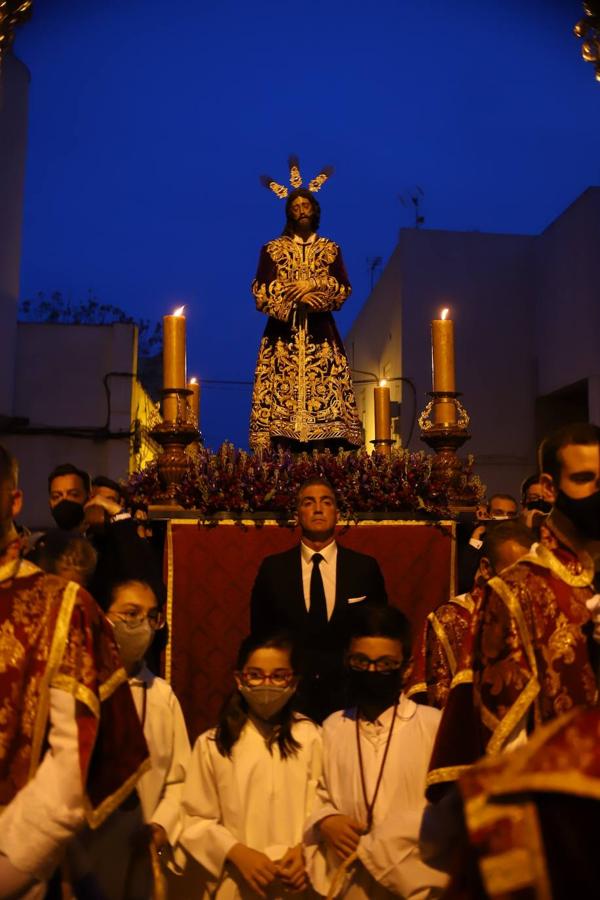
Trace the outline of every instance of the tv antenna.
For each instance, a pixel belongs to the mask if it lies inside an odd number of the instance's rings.
[[[413,207],[415,217],[414,222],[414,226],[417,230],[424,224],[425,218],[422,212],[422,207],[424,195],[423,189],[418,184],[415,188],[407,190],[399,196],[400,203],[406,208]]]
[[[375,274],[376,270],[382,266],[383,260],[382,256],[372,256],[367,258],[367,268],[369,273],[370,279],[370,290],[372,291],[374,286],[375,280]]]

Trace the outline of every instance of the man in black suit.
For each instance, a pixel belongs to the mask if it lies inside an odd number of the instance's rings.
[[[344,706],[343,681],[343,651],[352,619],[353,611],[368,603],[385,605],[387,601],[384,579],[378,564],[374,558],[338,545],[335,540],[335,529],[338,519],[337,501],[331,484],[324,478],[311,478],[300,487],[297,498],[297,517],[302,533],[300,544],[288,551],[266,557],[261,564],[253,587],[251,599],[251,628],[254,635],[268,635],[281,630],[290,631],[305,657],[304,676],[300,691],[300,705],[303,711],[319,722],[332,712]]]

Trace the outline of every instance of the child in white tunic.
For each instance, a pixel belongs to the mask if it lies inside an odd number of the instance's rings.
[[[304,821],[314,806],[317,782],[321,774],[321,731],[313,722],[294,713],[292,703],[297,684],[295,659],[290,639],[284,635],[269,639],[246,638],[240,649],[235,676],[236,689],[223,707],[218,727],[200,735],[194,747],[182,798],[185,819],[180,843],[205,871],[203,896],[229,900],[259,896],[271,898],[309,896],[301,845]]]
[[[425,804],[424,793],[429,760],[440,716],[437,709],[417,705],[401,693],[402,673],[410,654],[410,628],[402,612],[391,607],[375,607],[361,610],[354,621],[346,661],[349,694],[357,707],[334,713],[323,723],[323,777],[319,787],[319,805],[306,822],[305,836],[307,869],[314,888],[324,896],[335,886],[335,896],[371,900],[398,897],[423,900],[440,896],[447,878],[424,864],[419,856],[418,837]]]
[[[153,890],[148,841],[152,842],[156,851],[167,856],[179,837],[181,822],[180,808],[181,794],[190,755],[190,744],[180,704],[168,683],[151,672],[144,663],[144,657],[164,619],[155,592],[150,585],[139,581],[126,581],[115,585],[107,604],[107,616],[113,625],[117,642],[150,753],[151,767],[138,781],[136,788],[140,803],[132,808],[119,808],[96,832],[87,829],[78,836],[70,853],[70,862],[76,878],[82,885],[77,896],[101,896],[109,900],[146,900]]]

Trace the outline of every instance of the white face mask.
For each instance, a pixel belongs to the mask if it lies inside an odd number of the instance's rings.
[[[296,690],[295,686],[283,687],[278,687],[271,685],[263,685],[251,688],[242,685],[239,689],[242,695],[248,704],[253,713],[259,718],[268,721],[279,713],[292,697]]]
[[[142,661],[154,637],[154,632],[148,620],[145,619],[135,625],[131,625],[121,620],[112,622],[116,640],[125,669],[132,667],[134,664]]]

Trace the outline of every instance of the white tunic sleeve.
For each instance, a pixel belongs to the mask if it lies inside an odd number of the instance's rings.
[[[193,749],[188,772],[182,795],[182,806],[184,818],[180,841],[185,850],[212,875],[217,878],[221,875],[228,852],[239,840],[220,823],[222,819],[221,807],[217,788],[217,780],[211,755],[211,742],[217,753],[215,744],[209,737],[209,733],[205,733],[198,738]]]
[[[172,727],[172,753],[169,767],[165,775],[160,799],[156,808],[151,816],[151,821],[162,826],[166,831],[171,847],[175,845],[181,831],[181,799],[182,791],[190,756],[190,745],[186,726],[180,705],[175,695],[171,693],[170,702],[170,715]]]
[[[396,809],[382,822],[373,828],[371,832],[361,837],[358,849],[358,857],[375,880],[393,893],[409,900],[418,900],[440,896],[447,883],[447,877],[444,873],[430,867],[423,862],[420,856],[418,840],[423,814],[422,810],[403,810]]]
[[[50,692],[49,729],[49,746],[35,775],[17,795],[0,815],[0,850],[16,868],[41,881],[47,880],[59,863],[66,843],[84,823],[84,800],[79,758],[79,746],[74,697],[62,690],[52,688]]]

